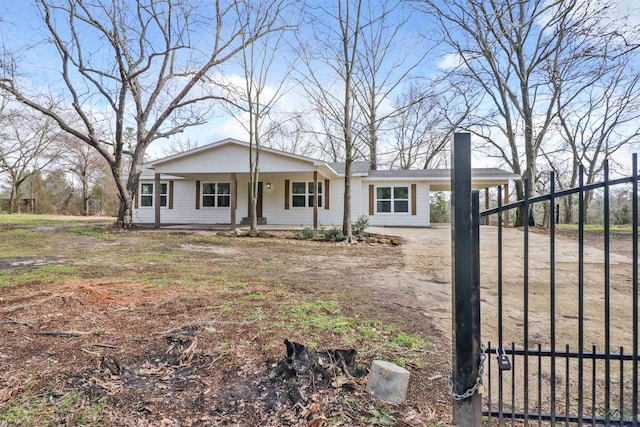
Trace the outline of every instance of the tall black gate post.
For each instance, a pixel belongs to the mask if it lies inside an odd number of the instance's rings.
[[[476,257],[474,245],[477,235],[473,225],[473,216],[471,174],[471,139],[469,133],[455,133],[452,150],[452,174],[451,178],[452,198],[451,226],[452,232],[452,369],[453,420],[456,425],[462,427],[480,427],[482,422],[481,396],[476,392],[478,384],[478,370],[481,353],[480,348],[480,327],[479,323],[480,311],[478,261]]]

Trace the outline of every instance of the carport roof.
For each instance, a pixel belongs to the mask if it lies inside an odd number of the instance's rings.
[[[451,175],[451,169],[440,168],[434,169],[407,169],[379,170],[370,170],[368,162],[364,161],[354,161],[352,164],[352,174],[370,178],[420,178],[428,180],[449,180]],[[497,168],[474,168],[472,171],[472,177],[477,179],[498,180],[521,180],[519,175]],[[339,174],[345,174],[345,162],[335,162],[328,165]]]
[[[375,170],[369,171],[368,176],[371,177],[397,177],[439,179],[449,179],[451,175],[451,169],[417,169],[413,170]],[[474,168],[472,171],[472,177],[477,178],[495,178],[511,180],[518,180],[520,179],[519,175],[497,168]]]

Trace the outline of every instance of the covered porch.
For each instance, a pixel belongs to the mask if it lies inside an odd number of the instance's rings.
[[[225,228],[233,230],[238,227],[250,225],[250,206],[251,198],[250,175],[246,172],[216,173],[162,173],[156,172],[153,178],[154,200],[167,200],[163,203],[153,203],[153,226],[157,228],[171,224],[200,224],[221,229]],[[327,173],[317,170],[312,171],[272,172],[259,173],[257,186],[256,212],[259,225],[282,225],[286,214],[286,224],[311,224],[317,229],[321,217],[326,217],[331,204],[331,182]]]

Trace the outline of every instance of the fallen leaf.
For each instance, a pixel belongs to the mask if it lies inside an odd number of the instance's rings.
[[[18,394],[18,390],[20,390],[16,387],[12,388],[10,388],[0,389],[0,402],[6,402],[12,399]]]
[[[323,416],[315,416],[308,424],[309,427],[317,427],[323,425],[328,419]]]
[[[331,384],[334,388],[339,388],[343,386],[345,384],[349,383],[349,378],[344,375],[339,375],[341,376],[337,376]]]
[[[319,411],[320,405],[318,402],[314,402],[308,407],[310,408],[305,409],[301,414],[303,417],[308,419],[310,416]]]

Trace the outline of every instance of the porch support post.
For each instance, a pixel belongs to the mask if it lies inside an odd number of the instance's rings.
[[[317,230],[318,226],[318,172],[314,170],[313,175],[313,190],[314,188],[313,195],[313,226],[314,230]]]
[[[508,182],[504,184],[504,197],[503,206],[508,204],[509,202],[509,184]],[[509,211],[505,209],[503,216],[503,222],[504,226],[508,226],[509,224]]]
[[[237,199],[237,173],[231,173],[230,193],[230,229],[231,231],[235,230],[236,226],[236,221]]]
[[[488,210],[490,206],[490,199],[489,188],[487,188],[489,187],[485,188],[485,210]],[[487,216],[485,216],[485,220],[484,225],[490,225],[490,218],[487,214]]]
[[[465,398],[461,397],[477,384],[480,355],[480,328],[479,319],[480,315],[479,280],[479,262],[476,258],[478,238],[479,220],[478,213],[473,215],[474,208],[479,210],[479,193],[475,191],[475,207],[472,198],[471,155],[471,139],[469,133],[455,133],[452,152],[452,205],[451,222],[452,242],[452,344],[453,420],[455,425],[462,427],[481,427],[482,420],[481,396],[476,392]]]
[[[155,172],[154,181],[154,227],[159,228],[161,223],[160,219],[160,215],[161,189],[160,174]]]

